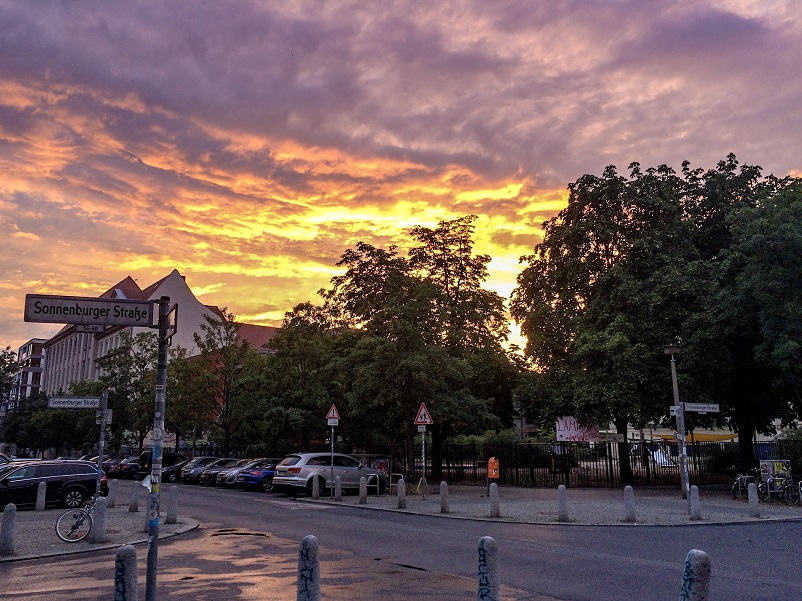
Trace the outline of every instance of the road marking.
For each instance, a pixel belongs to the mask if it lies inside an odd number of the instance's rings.
[[[275,505],[287,509],[294,510],[317,509],[331,509],[335,506],[325,504],[315,503],[299,503],[295,501],[281,501],[262,499],[257,499],[257,501],[264,504]]]

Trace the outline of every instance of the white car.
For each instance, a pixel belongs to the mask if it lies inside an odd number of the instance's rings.
[[[353,457],[344,454],[319,452],[320,453],[299,453],[288,455],[276,466],[273,481],[274,489],[292,494],[305,493],[311,497],[314,479],[318,478],[320,494],[332,487],[336,477],[340,477],[342,491],[358,491],[361,477],[365,477],[369,492],[383,494],[389,489],[388,477],[383,471],[366,466]]]

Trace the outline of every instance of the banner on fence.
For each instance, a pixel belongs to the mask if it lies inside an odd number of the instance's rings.
[[[578,442],[599,442],[599,428],[598,424],[590,426],[584,426],[579,423],[575,417],[564,416],[557,418],[556,427],[556,431],[557,441]]]

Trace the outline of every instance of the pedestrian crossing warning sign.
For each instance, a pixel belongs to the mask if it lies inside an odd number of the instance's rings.
[[[432,425],[433,423],[432,418],[425,405],[425,403],[421,403],[421,405],[419,409],[416,417],[414,421],[414,425]]]

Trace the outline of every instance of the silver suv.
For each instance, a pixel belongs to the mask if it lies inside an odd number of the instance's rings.
[[[383,471],[363,465],[356,458],[338,453],[322,453],[299,453],[288,455],[276,466],[273,481],[274,489],[294,494],[304,492],[311,497],[314,478],[318,479],[321,494],[332,487],[334,480],[339,475],[343,491],[358,491],[361,477],[365,477],[369,492],[383,494],[389,489],[388,477]]]

